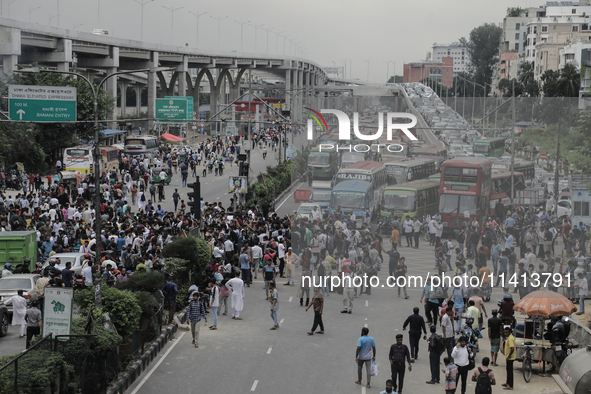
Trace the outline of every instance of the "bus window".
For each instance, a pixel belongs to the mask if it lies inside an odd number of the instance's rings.
[[[449,182],[459,182],[461,181],[461,177],[462,169],[458,167],[446,167],[445,170],[444,177],[444,181]]]

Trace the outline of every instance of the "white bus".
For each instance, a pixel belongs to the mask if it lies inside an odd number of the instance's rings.
[[[128,136],[125,138],[124,153],[127,156],[146,155],[150,160],[157,155],[158,149],[159,144],[156,136]]]
[[[63,166],[64,170],[69,171],[78,171],[82,174],[87,174],[92,172],[93,157],[92,152],[92,147],[88,146],[78,146],[76,147],[66,148],[64,153],[63,160]]]

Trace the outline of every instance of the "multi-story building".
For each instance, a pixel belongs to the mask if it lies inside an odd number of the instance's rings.
[[[434,62],[441,62],[444,57],[451,57],[453,60],[453,73],[455,74],[459,72],[468,71],[470,66],[470,60],[466,48],[459,42],[453,42],[450,44],[440,44],[434,43],[432,47],[432,58]]]
[[[403,83],[414,82],[419,82],[424,79],[430,79],[449,88],[453,87],[453,76],[454,62],[452,57],[447,57],[442,57],[440,61],[423,61],[404,64],[403,73]]]
[[[519,67],[519,57],[517,52],[503,52],[500,57],[500,66],[499,79],[507,79],[511,80],[517,78]]]
[[[535,7],[524,9],[519,16],[506,16],[503,20],[503,32],[501,44],[501,52],[510,51],[515,51],[520,54],[523,54],[523,43],[525,27],[532,18],[542,17],[546,16],[546,7],[542,6],[540,7]]]

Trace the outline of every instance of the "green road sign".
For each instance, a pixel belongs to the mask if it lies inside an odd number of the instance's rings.
[[[188,119],[188,100],[185,98],[165,98],[163,99],[156,99],[156,119],[160,120],[179,121],[184,121]]]
[[[76,88],[72,87],[19,85],[9,85],[9,116],[12,121],[53,122],[71,122],[76,121]]]

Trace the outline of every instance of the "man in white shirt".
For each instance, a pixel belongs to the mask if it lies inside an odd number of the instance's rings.
[[[253,270],[254,270],[254,277],[256,280],[259,267],[259,263],[261,258],[262,258],[263,254],[262,248],[257,244],[251,248],[252,250],[252,256],[253,260],[251,265]]]
[[[435,243],[435,235],[437,231],[437,227],[436,229],[437,221],[436,223],[435,219],[431,219],[428,224],[429,231],[430,235],[430,245],[434,245]]]
[[[317,221],[317,220],[322,218],[322,216],[320,211],[315,205],[313,208],[313,211],[311,212],[313,221]]]
[[[411,247],[413,246],[412,241],[413,223],[411,219],[407,216],[406,220],[405,220],[403,225],[404,227],[404,232],[406,239],[407,243],[407,247]]]
[[[85,280],[85,283],[87,287],[89,287],[93,285],[92,268],[91,264],[90,266],[89,264],[87,267],[82,270],[82,274]]]
[[[278,257],[280,262],[279,267],[280,278],[285,278],[284,273],[285,263],[284,259],[285,255],[285,245],[283,242],[279,242],[278,245]]]
[[[224,243],[224,249],[226,256],[227,261],[231,260],[232,256],[234,252],[234,246],[233,242],[229,239],[227,239]]]

